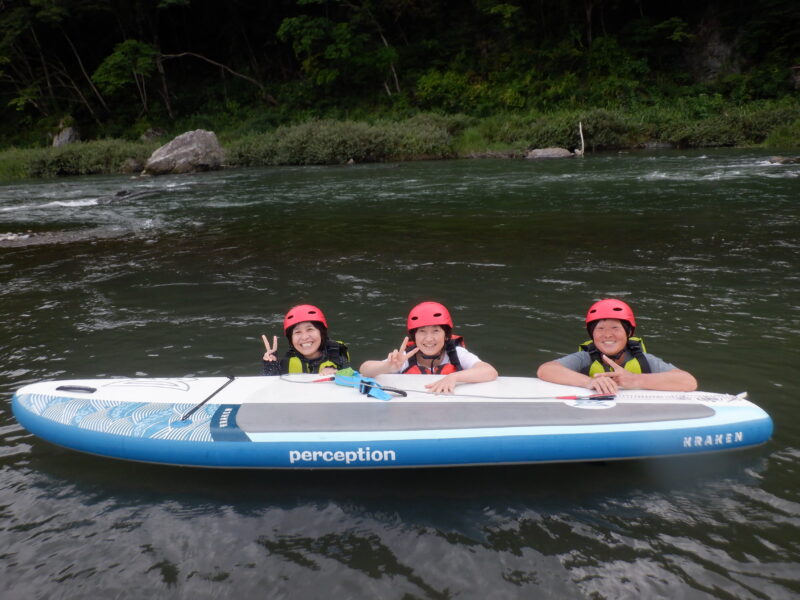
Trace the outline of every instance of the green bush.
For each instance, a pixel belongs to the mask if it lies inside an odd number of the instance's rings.
[[[736,128],[732,120],[723,116],[679,124],[668,135],[668,140],[679,147],[714,147],[735,146],[743,140],[741,129]]]
[[[226,148],[227,159],[230,165],[247,166],[288,164],[294,165],[342,164],[351,159],[358,163],[400,159],[405,160],[423,158],[441,158],[453,155],[453,132],[462,131],[468,121],[465,117],[421,114],[400,122],[381,122],[374,124],[352,121],[314,120],[295,125],[282,126],[270,133],[250,135],[232,142]]]
[[[413,129],[418,128],[423,130],[442,129],[446,131],[449,135],[457,135],[467,128],[475,123],[477,119],[460,113],[454,114],[424,113],[419,113],[413,115],[402,121],[403,126]]]
[[[619,112],[600,109],[584,112],[580,117],[582,124],[585,141],[587,148],[593,150],[600,150],[621,148],[631,146],[633,141],[638,138],[636,128],[629,124]]]
[[[303,165],[344,163],[351,159],[357,162],[375,162],[386,158],[386,140],[384,132],[377,128],[362,122],[321,120],[288,127],[279,127],[274,133],[275,161],[279,164],[298,164]]]
[[[10,177],[48,177],[110,173],[119,172],[124,162],[129,158],[145,161],[158,145],[153,142],[139,143],[120,140],[101,140],[89,142],[79,142],[55,148],[51,147],[21,151],[11,149],[0,154],[0,174]]]
[[[404,160],[426,158],[445,158],[455,156],[455,151],[453,145],[454,138],[445,121],[439,121],[434,117],[421,115],[404,121],[391,124],[387,129],[388,137],[392,145],[389,155],[392,159]]]
[[[263,166],[276,164],[274,136],[271,132],[261,134],[251,134],[233,141],[226,145],[225,151],[226,157],[226,162],[231,165],[240,166]]]
[[[10,148],[0,152],[0,181],[5,181],[21,179],[30,177],[29,171],[28,167],[34,155],[39,151],[35,149],[26,149]]]
[[[744,138],[747,143],[761,143],[765,141],[773,131],[779,128],[784,127],[800,119],[800,104],[793,107],[777,107],[771,105],[755,111],[743,114],[740,119],[740,126],[742,129]]]
[[[573,148],[579,145],[578,125],[579,117],[577,113],[564,111],[560,113],[539,117],[532,121],[525,131],[526,148],[562,147],[567,148]]]
[[[786,149],[800,148],[800,118],[792,123],[781,125],[774,128],[767,137],[764,142],[764,146],[769,148]]]
[[[665,136],[668,140],[682,147],[710,147],[752,145],[763,143],[774,130],[785,126],[800,118],[800,105],[783,105],[775,103],[749,105],[744,108],[725,106],[716,115],[702,119],[675,121]]]
[[[475,129],[479,135],[490,143],[508,144],[511,145],[525,144],[529,136],[529,132],[533,119],[529,116],[517,114],[502,114],[488,117],[480,120]]]
[[[474,110],[489,94],[489,86],[481,80],[472,81],[469,74],[448,70],[443,72],[433,69],[418,78],[414,87],[416,91],[416,99],[423,108],[432,109],[442,109],[448,111]]]

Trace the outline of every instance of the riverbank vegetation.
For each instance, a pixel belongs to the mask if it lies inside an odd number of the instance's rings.
[[[423,112],[402,121],[383,120],[367,121],[316,119],[293,125],[283,125],[265,132],[220,131],[220,137],[226,152],[226,164],[231,167],[289,165],[313,165],[469,157],[522,157],[529,148],[554,146],[572,148],[580,147],[578,123],[582,124],[587,152],[648,148],[683,148],[763,145],[781,150],[797,147],[800,139],[800,106],[789,102],[765,102],[741,107],[731,107],[717,115],[690,119],[680,110],[651,110],[639,112],[600,109],[539,114],[502,114],[484,118]],[[108,173],[137,172],[151,153],[167,138],[162,140],[138,141],[114,139],[80,142],[58,147],[12,148],[0,152],[0,180]]]
[[[764,145],[788,149],[800,145],[800,8],[795,0],[760,0],[748,3],[645,3],[638,0],[540,0],[533,2],[478,0],[469,3],[435,0],[423,3],[328,0],[289,0],[277,4],[246,0],[230,3],[178,0],[118,2],[114,0],[7,0],[0,14],[0,177],[32,177],[117,171],[148,156],[157,145],[184,131],[201,128],[217,132],[231,165],[315,164],[479,155],[520,155],[529,147],[579,147],[577,124],[582,123],[588,152],[663,144],[677,147]],[[74,127],[84,142],[51,148],[52,137],[66,126]],[[161,133],[150,141],[139,141],[143,133]]]

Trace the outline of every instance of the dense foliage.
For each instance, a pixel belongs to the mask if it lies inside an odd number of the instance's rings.
[[[638,112],[679,107],[691,120],[727,119],[726,111],[761,101],[777,102],[792,113],[800,72],[800,4],[795,0],[756,0],[749,2],[660,2],[641,0],[473,0],[469,3],[451,0],[243,0],[224,2],[205,0],[0,0],[0,147],[45,145],[61,125],[76,124],[84,139],[114,137],[133,139],[155,125],[173,133],[202,125],[240,138],[271,131],[277,152],[302,133],[275,129],[314,118],[359,121],[364,125],[342,124],[357,141],[377,119],[404,119],[423,111],[487,119],[497,114],[518,115],[529,129],[544,114],[594,110]],[[616,131],[630,133],[630,124],[619,123]]]

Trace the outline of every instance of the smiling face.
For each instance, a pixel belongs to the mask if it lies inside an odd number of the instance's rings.
[[[440,325],[432,325],[417,328],[414,334],[414,339],[415,343],[420,349],[420,353],[427,356],[435,356],[440,354],[444,346],[446,339],[446,332]]]
[[[320,349],[322,341],[322,335],[320,330],[310,321],[305,321],[294,326],[291,335],[291,342],[296,351],[309,360],[317,358],[321,355]]]
[[[593,341],[598,350],[604,354],[611,356],[616,356],[625,348],[628,337],[626,329],[619,320],[613,319],[605,319],[597,322],[592,335]]]

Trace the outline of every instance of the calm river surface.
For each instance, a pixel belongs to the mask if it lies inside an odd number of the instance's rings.
[[[588,156],[584,159],[537,162],[494,160],[244,170],[148,179],[97,177],[0,184],[0,598],[20,598],[592,598],[798,598],[800,590],[800,165],[770,165],[766,152],[737,150]],[[533,375],[539,363],[572,350],[586,338],[582,319],[590,302],[611,295],[630,301],[649,350],[696,374],[702,390],[749,394],[775,421],[774,439],[758,449],[690,458],[593,464],[335,473],[203,470],[126,463],[63,450],[27,434],[12,417],[9,398],[18,386],[43,379],[119,376],[258,375],[262,333],[279,334],[283,312],[294,303],[311,302],[323,307],[335,336],[348,342],[355,362],[382,357],[402,340],[406,312],[416,302],[431,298],[447,304],[470,348],[505,375]]]

